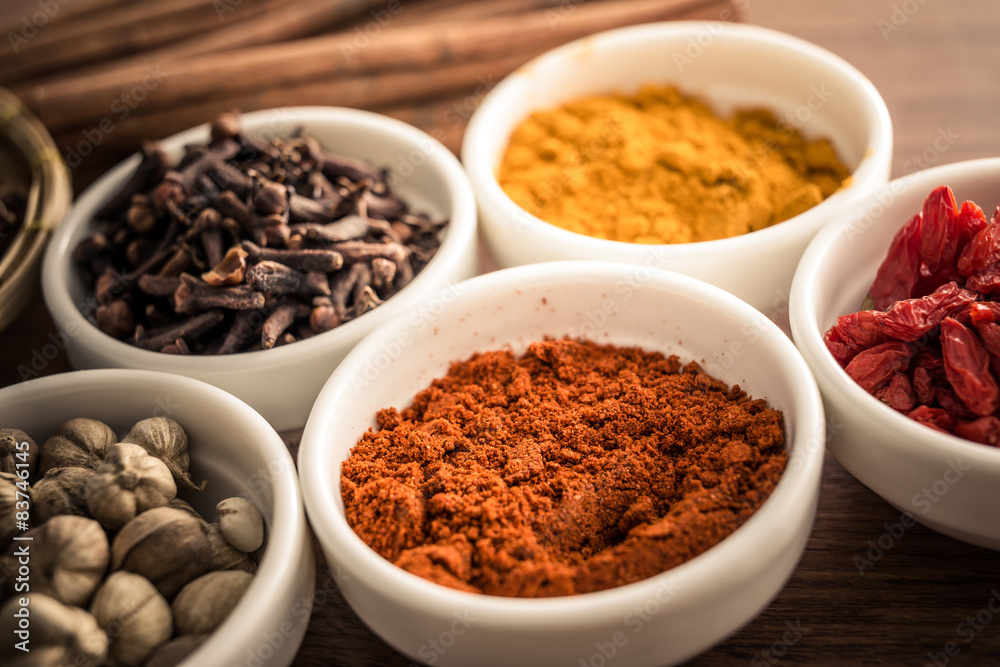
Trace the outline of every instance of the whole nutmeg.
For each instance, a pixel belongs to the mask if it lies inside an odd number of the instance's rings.
[[[111,548],[111,570],[126,570],[145,576],[169,600],[186,584],[206,571],[211,561],[211,550],[204,522],[180,510],[167,507],[158,507],[139,514],[122,528],[114,538]]]
[[[138,444],[118,443],[110,447],[103,461],[98,467],[95,474],[87,483],[86,496],[89,513],[108,529],[119,529],[138,514],[152,508],[164,506],[176,496],[177,488],[172,475],[163,461],[151,455]]]
[[[42,524],[54,516],[66,514],[82,516],[89,516],[86,499],[87,482],[95,475],[95,471],[88,468],[70,467],[71,468],[50,468],[41,479],[37,480],[33,488],[33,500],[31,506],[31,512],[36,524]]]
[[[217,505],[216,509],[222,534],[231,545],[241,551],[248,553],[257,550],[263,543],[263,519],[256,507],[247,499],[240,497],[232,497],[223,500]]]
[[[248,554],[233,547],[225,538],[218,523],[207,524],[207,533],[211,549],[211,564],[209,570],[239,570],[252,573],[256,571],[257,564]]]
[[[78,607],[66,605],[42,593],[33,592],[26,595],[11,598],[0,609],[0,634],[4,639],[0,644],[0,663],[7,667],[62,667],[68,665],[102,665],[107,657],[108,637],[90,613]],[[21,623],[24,608],[28,610],[30,625],[24,646],[27,650],[22,650],[17,643],[23,639],[18,633],[24,629]]]
[[[65,467],[79,467],[96,469],[103,459],[108,449],[119,440],[111,427],[98,420],[86,418],[76,418],[63,423],[54,435],[42,444],[38,473],[44,475],[50,468]]]
[[[198,485],[193,482],[189,474],[188,437],[183,428],[175,421],[166,417],[153,417],[137,422],[121,442],[137,444],[145,449],[149,454],[162,460],[167,466],[178,484],[192,490],[203,490],[206,483]]]
[[[0,472],[16,474],[22,470],[26,470],[28,476],[21,479],[33,480],[38,466],[39,449],[36,443],[23,430],[8,428],[0,428]]]
[[[55,516],[47,522],[28,531],[23,535],[32,541],[14,542],[0,560],[7,571],[17,572],[24,545],[30,544],[30,591],[47,594],[65,604],[85,606],[101,582],[108,567],[109,559],[109,547],[106,533],[99,523],[89,518],[70,515]],[[15,592],[16,578],[6,582],[11,592]]]
[[[208,635],[181,635],[157,648],[143,667],[175,667],[188,658],[207,639]]]
[[[124,571],[119,571],[111,574],[96,592],[90,610],[98,625],[106,631],[110,640],[108,664],[112,667],[135,667],[143,663],[155,649],[169,640],[173,633],[172,610],[167,601],[144,576]]]
[[[178,594],[172,604],[174,625],[178,634],[188,634],[211,633],[221,624],[239,602],[254,577],[248,572],[229,570],[211,572],[200,577],[187,584]]]
[[[6,549],[12,538],[22,531],[19,527],[18,513],[24,511],[25,503],[31,504],[33,496],[31,488],[15,474],[0,472],[0,550]],[[23,487],[18,486],[21,483]]]

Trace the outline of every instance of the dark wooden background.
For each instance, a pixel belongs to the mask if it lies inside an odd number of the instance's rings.
[[[1000,553],[964,544],[917,525],[893,534],[888,527],[900,520],[900,513],[856,481],[828,455],[815,527],[800,566],[781,594],[751,623],[689,664],[706,667],[721,665],[1000,665],[1000,618],[987,609],[992,599],[1000,600]],[[734,0],[745,22],[772,27],[808,39],[844,57],[868,76],[886,99],[895,127],[894,177],[928,166],[1000,154],[1000,4],[994,0],[799,0]],[[327,600],[317,607],[296,665],[402,666],[412,664],[372,635],[342,601],[318,550],[317,585]],[[0,387],[22,380],[21,370],[37,365],[41,375],[69,370],[63,355],[48,361],[37,356],[54,328],[40,298],[17,322],[0,334]],[[415,109],[410,121],[430,130],[440,124],[440,117]],[[871,566],[859,572],[858,559],[870,559]],[[294,450],[297,434],[284,434]],[[800,629],[800,638],[787,632],[790,626]],[[978,202],[988,210],[999,202]],[[78,187],[90,179],[77,176]]]

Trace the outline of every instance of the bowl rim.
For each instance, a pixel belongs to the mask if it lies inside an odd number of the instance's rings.
[[[121,186],[138,165],[141,156],[134,154],[108,171],[86,189],[74,203],[64,222],[54,233],[43,258],[41,280],[44,300],[54,320],[65,328],[73,327],[76,337],[87,347],[113,352],[123,365],[163,371],[182,371],[223,372],[248,366],[272,367],[286,365],[306,355],[324,352],[328,347],[340,345],[397,316],[422,287],[444,271],[462,261],[464,251],[476,234],[477,220],[475,200],[466,173],[456,157],[435,138],[412,125],[378,113],[345,107],[299,106],[268,109],[240,114],[240,128],[250,126],[254,132],[266,130],[269,122],[279,119],[290,128],[309,123],[330,123],[359,131],[387,134],[424,152],[426,159],[415,170],[431,164],[439,170],[446,185],[451,209],[447,232],[436,254],[424,269],[405,287],[379,307],[333,329],[289,345],[228,355],[169,355],[136,347],[102,332],[81,313],[68,288],[76,279],[71,259],[70,237],[78,227],[92,225],[94,211]],[[210,123],[204,123],[164,138],[159,142],[172,156],[189,143],[203,142],[208,138]]]
[[[70,371],[31,379],[18,384],[0,388],[0,405],[16,395],[18,402],[58,400],[60,396],[84,393],[99,393],[103,387],[120,389],[124,386],[173,387],[195,399],[217,404],[217,411],[240,416],[257,435],[254,447],[268,463],[269,485],[273,498],[272,521],[267,525],[268,540],[255,574],[242,601],[223,622],[190,657],[196,657],[204,651],[205,656],[231,650],[232,640],[229,634],[240,629],[265,630],[270,627],[270,618],[264,606],[245,603],[254,600],[275,600],[298,572],[298,568],[287,566],[313,555],[298,553],[307,540],[307,525],[299,480],[290,453],[277,433],[261,415],[240,399],[208,383],[185,376],[158,371],[114,368]]]
[[[790,393],[796,410],[795,434],[788,444],[793,449],[781,479],[762,506],[730,536],[700,555],[669,570],[640,581],[591,593],[545,598],[522,598],[485,595],[452,589],[404,571],[376,553],[348,526],[328,472],[335,465],[323,442],[333,419],[326,411],[348,389],[352,374],[375,351],[406,329],[407,316],[371,333],[349,354],[325,384],[314,405],[300,442],[299,473],[307,516],[322,547],[340,550],[343,569],[386,597],[408,606],[432,603],[443,609],[466,609],[509,628],[568,627],[599,616],[620,619],[622,612],[650,598],[650,592],[665,587],[671,590],[711,590],[720,585],[716,578],[723,562],[740,554],[756,553],[756,546],[774,540],[765,522],[779,524],[799,507],[801,500],[818,495],[824,451],[825,421],[819,390],[803,359],[785,334],[765,317],[761,323],[762,343],[798,390]],[[623,262],[570,260],[523,265],[476,276],[461,283],[459,298],[448,307],[481,297],[495,288],[509,291],[541,285],[554,276],[561,276],[560,284],[595,278],[617,278],[636,267]],[[727,292],[687,275],[653,268],[651,280],[643,284],[703,297],[714,307],[721,304],[744,322],[760,316],[759,312]],[[420,303],[409,312],[420,312]]]
[[[924,198],[935,187],[955,181],[955,176],[974,176],[977,180],[1000,179],[1000,157],[967,160],[940,165],[901,176],[878,188],[832,219],[812,240],[803,254],[792,281],[789,312],[792,335],[823,393],[835,392],[853,407],[887,423],[900,434],[899,442],[904,449],[916,442],[941,456],[953,456],[956,452],[980,465],[992,466],[1000,470],[1000,450],[947,433],[939,432],[922,425],[877,400],[857,384],[836,361],[823,342],[825,330],[821,330],[818,320],[817,288],[818,274],[833,246],[843,234],[863,217],[871,215],[878,223],[891,211],[895,199],[903,194],[922,192]],[[896,229],[902,226],[915,212],[900,215]],[[880,213],[870,213],[875,205],[883,207]],[[892,199],[888,205],[883,203],[886,198]]]
[[[27,190],[27,205],[18,228],[5,251],[0,256],[0,331],[12,324],[34,297],[45,248],[54,229],[60,225],[71,205],[73,193],[68,169],[48,131],[38,118],[25,107],[18,97],[5,88],[0,87],[0,144],[12,150],[12,157],[23,165]]]
[[[654,41],[668,37],[681,37],[710,29],[718,21],[682,20],[649,23],[618,28],[577,39],[540,55],[520,67],[489,91],[471,115],[461,148],[462,159],[481,204],[497,205],[508,228],[512,224],[521,231],[531,229],[543,242],[557,247],[568,244],[579,246],[594,256],[640,255],[652,249],[673,254],[703,253],[744,250],[748,243],[764,247],[789,228],[817,227],[830,213],[867,190],[891,162],[893,139],[892,124],[887,105],[872,82],[856,68],[838,55],[811,42],[774,29],[748,24],[726,23],[716,39],[730,39],[765,48],[789,50],[791,57],[807,58],[832,70],[849,80],[863,92],[868,117],[872,125],[868,146],[851,175],[852,181],[815,206],[781,223],[733,237],[682,244],[639,244],[598,238],[560,228],[529,213],[514,202],[498,184],[490,156],[480,149],[481,136],[491,134],[494,118],[505,97],[520,95],[520,88],[532,71],[553,63],[569,61],[604,47],[616,48],[639,41]]]

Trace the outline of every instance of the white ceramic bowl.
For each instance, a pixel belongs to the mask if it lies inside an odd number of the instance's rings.
[[[266,544],[255,577],[240,603],[210,638],[183,665],[251,664],[283,666],[291,664],[305,633],[311,613],[315,579],[314,557],[294,464],[284,442],[262,417],[242,401],[206,383],[178,375],[126,369],[105,369],[70,372],[43,377],[0,389],[0,425],[23,430],[41,446],[65,420],[88,416],[105,422],[123,436],[136,421],[154,416],[167,416],[179,422],[189,436],[192,478],[208,481],[204,491],[185,496],[205,517],[213,517],[215,505],[225,497],[244,496],[256,505],[265,519]]]
[[[808,369],[787,337],[767,318],[726,292],[681,274],[610,262],[552,262],[501,270],[459,284],[369,335],[338,367],[316,401],[300,443],[299,468],[307,514],[346,599],[363,621],[392,646],[411,658],[443,666],[576,666],[610,659],[600,651],[614,650],[614,665],[633,667],[672,664],[698,653],[749,621],[777,594],[797,564],[814,520],[823,455],[824,421],[820,397]],[[465,359],[474,352],[510,346],[516,353],[544,337],[565,335],[677,354],[684,360],[698,360],[708,372],[784,410],[790,456],[788,467],[772,495],[749,521],[718,545],[693,560],[647,580],[596,593],[558,598],[522,599],[471,594],[437,585],[392,565],[368,547],[346,523],[340,488],[340,465],[363,432],[375,426],[375,411],[387,406],[404,407],[434,378],[444,375],[450,361]]]
[[[796,272],[791,293],[791,327],[795,341],[809,365],[822,392],[830,424],[829,450],[849,472],[895,507],[941,533],[988,548],[1000,549],[1000,523],[995,512],[1000,500],[1000,450],[929,429],[886,406],[858,386],[839,365],[823,343],[823,334],[841,315],[858,311],[896,231],[921,209],[926,196],[937,186],[950,185],[958,202],[973,200],[990,216],[1000,202],[1000,159],[985,159],[940,166],[894,180],[831,222],[809,245]]]
[[[876,89],[861,73],[840,58],[808,42],[769,29],[732,23],[679,21],[629,27],[587,37],[558,48],[526,64],[496,86],[481,102],[470,120],[461,155],[479,204],[482,233],[497,263],[503,267],[550,260],[575,259],[616,260],[673,270],[705,280],[737,295],[786,327],[788,290],[798,258],[813,235],[834,214],[889,178],[893,140],[888,110]],[[767,106],[809,138],[828,137],[854,175],[851,184],[810,210],[777,225],[737,237],[697,243],[649,246],[597,239],[549,225],[517,206],[499,186],[495,177],[512,131],[535,110],[556,107],[574,98],[613,92],[631,93],[647,83],[675,84],[683,91],[706,99],[717,113],[728,114],[739,108]]]
[[[457,159],[441,144],[418,129],[388,117],[360,110],[303,106],[242,114],[241,129],[261,137],[288,136],[300,128],[333,153],[365,160],[394,172],[394,191],[416,211],[451,220],[437,254],[412,283],[375,310],[323,334],[285,346],[234,355],[180,357],[140,349],[106,335],[86,320],[78,307],[90,297],[70,260],[75,246],[89,233],[94,212],[122,185],[139,162],[135,155],[98,180],[79,197],[68,217],[53,236],[43,262],[42,283],[45,300],[57,327],[64,334],[69,359],[74,368],[126,367],[173,372],[200,379],[220,387],[249,403],[280,431],[302,427],[320,388],[340,360],[367,332],[392,319],[413,302],[477,272],[475,203],[468,181]],[[185,144],[207,141],[207,124],[164,139],[162,146],[176,160]]]

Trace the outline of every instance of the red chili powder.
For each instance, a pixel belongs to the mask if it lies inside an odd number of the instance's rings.
[[[642,580],[695,557],[731,534],[756,511],[774,488],[787,462],[781,412],[704,373],[696,363],[681,364],[676,356],[583,341],[560,340],[533,343],[520,359],[507,350],[483,352],[451,365],[449,373],[418,394],[407,409],[386,408],[377,413],[378,429],[365,433],[342,466],[342,493],[349,524],[370,547],[397,566],[447,587],[500,596],[541,597],[591,592]]]

